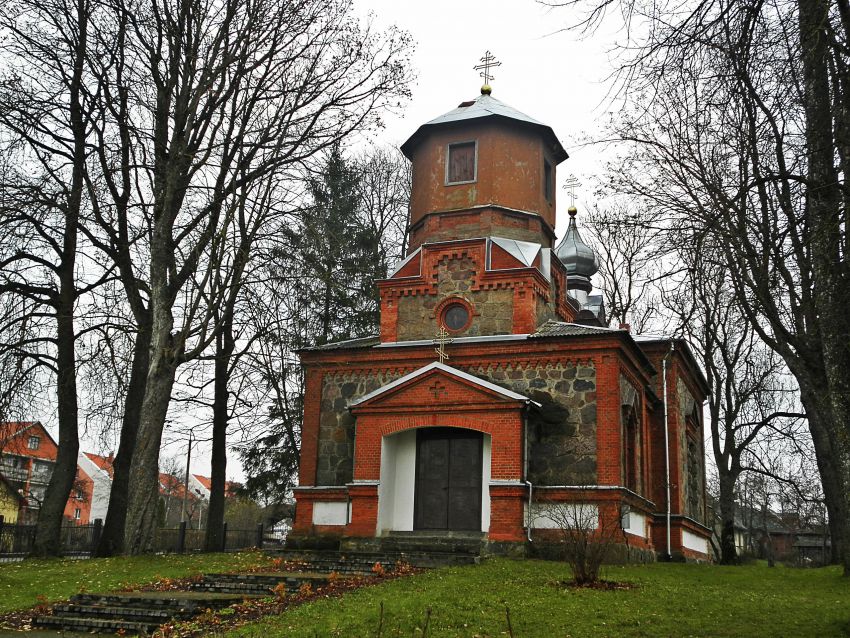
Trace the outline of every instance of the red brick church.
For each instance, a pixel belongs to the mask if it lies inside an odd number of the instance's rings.
[[[687,345],[678,340],[640,336],[607,327],[601,297],[589,295],[598,261],[580,236],[573,207],[566,237],[556,246],[556,167],[569,157],[551,128],[492,97],[486,86],[480,96],[421,126],[400,148],[413,165],[409,253],[388,278],[377,282],[381,301],[380,335],[303,350],[307,386],[293,543],[332,539],[376,543],[394,535],[457,533],[480,534],[484,549],[527,548],[550,537],[554,526],[541,504],[571,503],[592,517],[591,526],[619,528],[618,542],[651,553],[671,555],[706,560],[710,530],[705,525],[705,479],[701,405],[708,389]]]

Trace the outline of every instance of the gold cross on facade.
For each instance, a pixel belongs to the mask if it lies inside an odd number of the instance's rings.
[[[570,195],[571,201],[571,207],[575,207],[576,189],[580,187],[581,185],[579,181],[575,175],[570,175],[564,184],[564,188],[568,190]]]
[[[434,350],[438,354],[439,362],[442,363],[449,358],[445,351],[445,346],[451,343],[453,340],[449,335],[444,326],[441,326],[433,342],[439,346]]]
[[[496,78],[491,74],[490,69],[496,67],[501,66],[501,62],[495,60],[496,59],[488,49],[480,60],[481,64],[475,66],[474,70],[480,70],[480,76],[484,78],[484,85],[489,86],[490,82]]]

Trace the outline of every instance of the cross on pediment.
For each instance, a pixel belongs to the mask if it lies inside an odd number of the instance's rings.
[[[435,398],[437,398],[441,395],[446,395],[447,391],[446,387],[440,380],[436,380],[433,385],[430,386],[429,389],[431,391]]]
[[[445,351],[445,346],[453,341],[449,334],[442,325],[433,341],[438,347],[434,349],[438,356],[440,364],[450,357]]]

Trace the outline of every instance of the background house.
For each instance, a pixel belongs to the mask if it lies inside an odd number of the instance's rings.
[[[36,519],[55,465],[58,450],[56,442],[40,422],[9,422],[0,424],[0,473],[17,491],[23,499],[19,507],[18,523],[34,523]],[[77,477],[64,512],[66,518],[79,524],[85,524],[91,521],[90,514],[94,482],[89,474],[78,467]]]
[[[78,458],[78,466],[88,475],[92,482],[92,487],[90,513],[90,520],[105,520],[108,507],[112,481],[112,468],[113,456],[110,452],[109,457],[86,452],[80,452]]]
[[[5,524],[15,524],[18,519],[18,513],[24,500],[15,487],[6,479],[0,476],[0,519]]]

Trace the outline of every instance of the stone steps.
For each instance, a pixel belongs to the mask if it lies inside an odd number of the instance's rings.
[[[380,563],[385,570],[391,571],[398,561],[418,568],[432,568],[453,565],[475,564],[481,560],[479,554],[472,552],[397,551],[391,552],[355,551],[301,550],[280,550],[275,554],[288,561],[300,563],[304,569],[326,573],[333,572],[340,574],[372,574],[375,563]]]
[[[41,616],[34,619],[33,626],[37,628],[54,630],[64,632],[108,633],[113,634],[120,632],[139,634],[148,634],[153,632],[163,621],[149,623],[116,619],[104,619],[85,616],[55,616]]]
[[[167,621],[187,619],[207,609],[219,609],[258,595],[250,592],[190,592],[139,592],[96,594],[79,594],[72,597],[70,603],[63,603],[52,606],[52,615],[37,616],[33,620],[33,627],[66,632],[148,634]],[[267,596],[268,590],[260,595]]]
[[[313,588],[325,585],[329,580],[329,572],[320,573],[310,572],[306,573],[292,571],[288,572],[237,574],[209,574],[205,576],[203,581],[192,585],[192,591],[202,591],[228,593],[248,593],[268,596],[277,587],[283,583],[288,593],[296,592],[306,584]]]
[[[288,561],[281,571],[274,572],[206,574],[201,581],[192,583],[188,591],[170,592],[142,592],[77,594],[67,603],[54,605],[51,615],[40,616],[33,619],[34,628],[63,632],[149,634],[168,621],[187,619],[207,609],[219,609],[249,598],[267,597],[283,583],[288,593],[298,592],[305,584],[315,589],[328,583],[333,572],[341,576],[372,575],[377,562],[389,573],[400,562],[422,568],[478,563],[481,544],[480,539],[461,535],[430,537],[418,534],[409,536],[404,535],[365,540],[362,546],[340,549],[286,549],[268,552]]]

